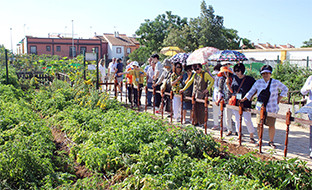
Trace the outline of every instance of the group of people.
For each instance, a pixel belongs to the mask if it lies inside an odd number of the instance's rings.
[[[181,112],[181,94],[188,97],[195,95],[195,99],[203,99],[213,88],[213,119],[214,125],[211,129],[218,130],[219,128],[220,103],[223,99],[225,103],[223,125],[228,135],[239,135],[239,120],[240,116],[237,110],[229,109],[226,105],[230,103],[234,97],[235,100],[234,105],[238,106],[239,102],[242,102],[244,108],[251,108],[251,101],[256,94],[258,98],[256,109],[259,111],[264,103],[267,112],[277,113],[280,110],[278,105],[282,97],[287,97],[288,88],[278,80],[270,78],[273,71],[271,66],[265,65],[260,69],[261,79],[257,80],[250,76],[245,76],[245,66],[241,63],[237,63],[233,66],[232,62],[222,62],[215,65],[211,74],[209,70],[204,70],[201,63],[190,65],[184,65],[178,61],[173,63],[166,59],[160,63],[158,54],[154,54],[148,59],[148,63],[144,70],[139,65],[136,61],[128,61],[124,73],[122,67],[117,65],[121,63],[121,59],[114,60],[109,64],[108,71],[109,75],[108,79],[111,83],[116,76],[119,84],[124,74],[127,80],[128,100],[136,105],[141,105],[140,99],[141,99],[142,88],[145,80],[148,89],[150,89],[147,94],[147,106],[152,106],[153,102],[157,108],[156,113],[160,113],[163,109],[168,112],[173,111],[173,118],[180,122]],[[190,100],[185,100],[183,103],[183,111],[182,115],[184,123],[189,123],[193,119],[196,126],[203,126],[205,122],[204,104],[197,102],[194,105],[194,113],[191,113],[191,118],[186,118],[187,111],[192,112],[192,104]],[[257,143],[254,137],[255,129],[250,112],[243,112],[243,120],[247,128],[250,138],[250,143]],[[268,145],[275,149],[274,139],[276,118],[266,116],[263,123],[269,127],[269,141]],[[303,94],[310,93],[310,101],[312,101],[312,75],[301,90]],[[154,100],[153,97],[153,87],[156,91],[167,92],[173,91],[174,96],[172,101],[167,94],[162,96],[163,93],[156,93]],[[258,114],[257,119],[257,134],[260,135],[260,117]],[[235,128],[232,125],[232,116],[234,115]],[[312,157],[312,140],[310,147],[311,153],[310,157]],[[120,84],[118,90],[120,91]],[[161,103],[163,98],[163,104]]]

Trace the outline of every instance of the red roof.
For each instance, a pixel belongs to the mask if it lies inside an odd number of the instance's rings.
[[[127,34],[120,34],[114,35],[116,34],[110,34],[104,33],[103,36],[106,40],[107,41],[113,45],[116,46],[134,46],[140,43],[133,37],[129,37],[125,35]]]

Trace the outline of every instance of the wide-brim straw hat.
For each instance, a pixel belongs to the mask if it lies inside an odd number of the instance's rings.
[[[222,76],[222,73],[227,72],[232,73],[233,75],[233,71],[228,68],[229,67],[224,66],[222,67],[221,67],[220,71],[217,76],[220,77]]]

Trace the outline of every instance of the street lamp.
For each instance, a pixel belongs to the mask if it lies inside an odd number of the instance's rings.
[[[74,25],[73,24],[74,20],[72,20],[72,53],[73,59],[75,55],[74,54],[74,47],[75,49],[74,44]]]
[[[11,51],[13,54],[13,48],[12,35],[12,28],[10,28],[10,32],[11,46]]]

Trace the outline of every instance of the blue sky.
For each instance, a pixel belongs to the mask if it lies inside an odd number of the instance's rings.
[[[100,0],[86,1],[78,0],[5,0],[1,2],[0,15],[0,44],[4,44],[9,49],[11,49],[11,32],[12,34],[13,50],[15,50],[15,45],[22,39],[25,34],[40,37],[47,37],[49,33],[72,33],[72,22],[74,25],[74,32],[76,36],[87,38],[92,37],[95,31],[97,34],[108,33],[112,33],[116,30],[123,34],[132,35],[146,19],[153,20],[158,15],[170,10],[174,14],[184,18],[194,18],[200,16],[200,5],[202,0]],[[227,28],[232,28],[237,30],[240,37],[248,38],[255,43],[285,44],[289,43],[297,47],[301,47],[303,41],[309,40],[312,36],[312,0],[213,0],[206,0],[206,5],[212,5],[215,11],[215,14],[224,17],[224,26]]]

